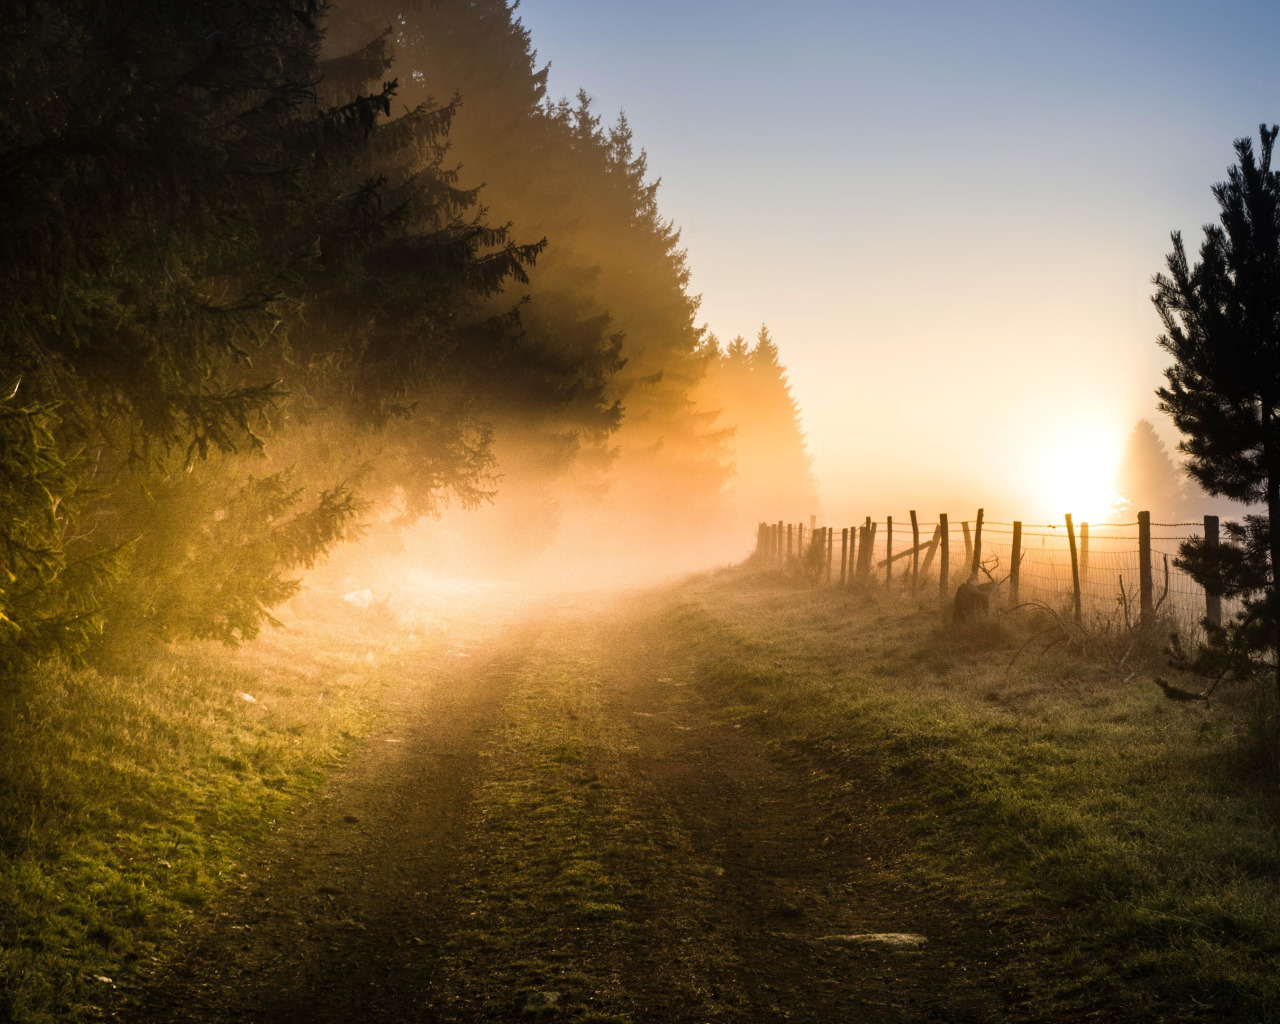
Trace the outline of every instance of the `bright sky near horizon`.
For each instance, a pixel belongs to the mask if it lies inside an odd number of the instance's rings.
[[[1136,419],[1150,418],[1172,447],[1176,434],[1153,397],[1167,359],[1154,343],[1160,327],[1148,297],[1176,228],[1198,247],[1201,225],[1217,217],[1210,189],[1234,160],[1232,140],[1280,119],[1279,4],[1096,1],[1032,3],[649,0],[645,2],[525,0],[518,11],[550,73],[553,97],[586,89],[606,118],[624,109],[661,185],[660,207],[681,228],[705,322],[724,340],[770,325],[802,411],[828,521],[985,505],[991,518],[1105,517],[1111,470]]]

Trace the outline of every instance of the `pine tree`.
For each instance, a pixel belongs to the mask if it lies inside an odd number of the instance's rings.
[[[320,7],[310,0],[198,5],[5,3],[0,80],[0,281],[0,341],[11,425],[25,418],[32,427],[23,438],[7,435],[5,463],[28,466],[28,481],[41,472],[52,485],[25,489],[21,473],[1,480],[11,511],[0,556],[8,583],[0,609],[9,621],[0,656],[83,652],[108,623],[111,598],[123,596],[149,526],[145,508],[159,480],[187,477],[210,458],[259,449],[263,427],[285,393],[276,379],[251,368],[255,356],[272,345],[284,288],[310,258],[306,181],[316,130],[341,135],[342,124],[306,122]],[[237,579],[206,582],[235,590]],[[335,526],[351,511],[340,501]]]
[[[1204,585],[1244,599],[1244,608],[1227,630],[1215,634],[1196,662],[1202,667],[1246,673],[1263,670],[1269,662],[1280,690],[1280,605],[1277,594],[1277,572],[1280,562],[1280,432],[1280,174],[1270,169],[1278,129],[1260,127],[1260,151],[1256,157],[1249,138],[1235,141],[1239,162],[1213,190],[1220,207],[1220,224],[1206,226],[1198,264],[1189,263],[1180,233],[1174,233],[1166,274],[1156,276],[1154,301],[1166,329],[1158,342],[1175,360],[1166,371],[1167,386],[1158,391],[1162,406],[1185,437],[1178,448],[1188,456],[1187,471],[1210,493],[1247,505],[1263,504],[1263,512],[1247,515],[1242,525],[1228,524],[1230,542],[1213,552],[1197,540],[1183,544],[1179,563]]]
[[[717,508],[726,476],[722,438],[713,427],[713,413],[696,407],[692,397],[708,365],[678,230],[661,216],[656,201],[658,182],[649,180],[645,154],[637,148],[625,117],[606,127],[585,95],[553,103],[546,101],[546,67],[540,69],[527,32],[505,0],[446,0],[409,12],[394,4],[354,7],[365,32],[376,30],[378,16],[394,26],[392,37],[397,50],[396,74],[421,96],[460,96],[459,113],[450,136],[463,180],[484,183],[483,201],[491,217],[525,236],[547,238],[547,247],[519,293],[530,297],[519,313],[529,346],[583,366],[582,377],[569,402],[545,406],[540,436],[527,430],[528,416],[519,417],[514,444],[526,455],[538,449],[565,452],[590,488],[602,471],[614,479],[614,502],[635,510],[654,503],[654,494],[681,494],[690,510]],[[569,462],[538,458],[551,474],[569,469]]]
[[[713,339],[714,362],[699,393],[700,404],[720,410],[720,423],[734,430],[726,448],[735,470],[728,492],[738,517],[747,524],[774,518],[802,516],[818,508],[818,493],[805,443],[799,408],[791,392],[779,351],[766,326],[761,326],[753,348],[739,335],[720,352]]]
[[[362,508],[354,480],[368,488],[398,480],[422,510],[450,492],[471,503],[483,498],[492,461],[489,419],[472,394],[474,379],[500,380],[515,394],[583,378],[583,363],[560,353],[553,362],[522,341],[511,307],[486,308],[538,255],[540,244],[518,244],[484,219],[475,188],[462,188],[444,161],[455,106],[424,104],[393,120],[386,41],[376,36],[342,62],[321,66],[321,0],[224,0],[198,5],[0,3],[0,266],[0,367],[8,396],[0,405],[0,658],[84,653],[91,644],[135,634],[245,640],[295,588],[294,576],[348,532]]]
[[[1183,482],[1164,444],[1149,421],[1141,418],[1135,425],[1128,441],[1123,459],[1117,474],[1117,488],[1121,496],[1122,507],[1131,515],[1140,510],[1151,510],[1159,516],[1180,517],[1188,501]]]

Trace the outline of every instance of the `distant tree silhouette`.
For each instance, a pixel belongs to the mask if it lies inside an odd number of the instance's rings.
[[[1208,492],[1247,505],[1263,503],[1265,512],[1245,516],[1243,525],[1228,524],[1230,542],[1214,552],[1198,540],[1182,544],[1179,564],[1204,585],[1244,599],[1244,610],[1195,657],[1204,670],[1259,671],[1269,663],[1280,691],[1280,619],[1276,584],[1280,567],[1280,345],[1280,174],[1270,169],[1278,128],[1262,126],[1257,157],[1250,139],[1234,142],[1239,162],[1213,190],[1220,207],[1220,224],[1206,226],[1198,264],[1189,263],[1180,233],[1175,232],[1165,274],[1156,275],[1154,301],[1166,330],[1158,342],[1175,360],[1165,373],[1167,385],[1158,391],[1162,406],[1185,436],[1178,448],[1188,456],[1187,470]]]
[[[699,399],[705,406],[720,408],[720,423],[734,430],[725,446],[736,470],[727,490],[737,512],[751,520],[803,515],[818,508],[818,493],[805,443],[798,404],[794,401],[777,346],[766,326],[762,325],[751,348],[742,336],[735,337],[722,352],[712,340],[713,361]]]
[[[1141,510],[1153,511],[1158,517],[1181,516],[1188,501],[1187,488],[1165,446],[1149,421],[1140,418],[1130,435],[1122,462],[1117,473],[1117,489],[1121,498],[1121,510],[1130,516]]]

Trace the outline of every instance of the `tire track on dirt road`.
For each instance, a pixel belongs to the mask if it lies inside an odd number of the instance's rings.
[[[402,1021],[419,1019],[423,997],[431,988],[449,935],[450,881],[456,866],[456,841],[479,770],[480,752],[514,676],[537,637],[541,625],[527,625],[467,660],[442,657],[440,663],[414,666],[402,700],[404,717],[363,744],[318,801],[285,825],[260,854],[258,876],[191,937],[149,984],[113,1014],[116,1019],[143,1024],[273,1024],[277,1022]]]
[[[1001,936],[979,908],[954,905],[897,867],[908,839],[893,823],[890,794],[848,776],[849,770],[781,741],[750,707],[744,678],[708,667],[700,632],[711,622],[688,590],[677,587],[627,599],[572,601],[450,671],[424,665],[418,673],[441,672],[391,743],[369,741],[330,792],[269,844],[256,885],[234,900],[119,1019],[147,1024],[275,1024],[279,1022],[458,1022],[555,1018],[625,1024],[998,1022],[1031,1019],[1000,991]],[[858,944],[837,937],[870,933],[920,933],[924,945]],[[875,750],[857,752],[872,772]]]
[[[849,784],[827,768],[769,743],[767,723],[736,719],[731,687],[713,685],[690,648],[688,631],[668,605],[636,609],[635,618],[612,636],[617,671],[606,685],[612,715],[632,729],[635,741],[624,772],[634,780],[632,800],[654,826],[649,935],[679,934],[680,899],[672,899],[676,879],[697,875],[697,940],[723,953],[700,958],[699,976],[684,979],[687,990],[711,993],[712,998],[695,1007],[653,981],[672,977],[672,950],[659,944],[639,949],[627,972],[632,990],[647,991],[645,1020],[698,1021],[717,1007],[725,1019],[749,1021],[986,1022],[1016,1018],[997,980],[999,938],[972,908],[949,906],[945,898],[914,891],[908,880],[886,886],[880,866],[895,861],[904,838],[885,826],[883,799]],[[922,945],[842,941],[839,936],[911,932],[926,937]]]

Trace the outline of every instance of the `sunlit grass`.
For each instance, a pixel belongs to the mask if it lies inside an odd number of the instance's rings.
[[[1274,782],[1250,773],[1243,757],[1244,709],[1174,705],[1141,675],[1127,683],[1107,668],[1058,652],[1009,662],[1020,638],[997,624],[956,633],[931,608],[735,571],[685,585],[633,650],[620,651],[608,610],[580,608],[541,640],[516,672],[497,730],[486,743],[461,852],[457,922],[447,944],[446,987],[496,1012],[623,1014],[637,999],[612,973],[638,939],[679,947],[671,985],[732,973],[732,947],[703,929],[720,875],[669,821],[648,818],[630,721],[610,711],[609,681],[639,669],[608,661],[648,658],[642,676],[689,672],[688,701],[767,743],[781,761],[821,769],[834,820],[879,813],[865,824],[901,854],[867,866],[888,885],[1029,921],[1033,945],[1010,950],[1009,984],[1043,1011],[1137,1020],[1273,1020],[1280,1002],[1280,849]],[[0,1018],[29,1021],[74,1020],[168,945],[177,926],[216,905],[231,887],[251,884],[248,852],[323,783],[326,772],[377,717],[402,656],[422,649],[378,627],[374,612],[349,612],[237,654],[215,647],[166,656],[138,675],[53,672],[6,699],[0,766],[0,967],[4,992]],[[440,653],[454,652],[462,626],[439,626]],[[537,1000],[554,990],[558,1011]]]
[[[628,934],[638,925],[633,913],[637,894],[617,863],[642,829],[615,775],[617,736],[601,714],[599,649],[584,640],[581,627],[575,635],[553,634],[554,641],[540,643],[517,673],[502,712],[503,726],[483,752],[489,768],[477,796],[463,856],[470,869],[459,887],[459,918],[467,924],[454,937],[445,975],[458,997],[483,1005],[490,1016],[517,1009],[525,1020],[549,1016],[623,1024],[632,1019],[619,1009],[628,996],[601,963],[607,951],[626,947]],[[578,959],[565,958],[566,932],[572,932],[574,945],[592,952]],[[542,1002],[546,992],[554,994],[554,1004]]]
[[[330,621],[323,650],[316,653],[314,632],[276,634],[244,653],[212,646],[163,655],[147,667],[115,675],[54,667],[3,697],[0,729],[0,1019],[25,1022],[73,1020],[91,1011],[113,986],[127,986],[139,965],[157,954],[176,927],[232,886],[251,884],[244,854],[312,792],[371,722],[387,678],[385,641],[360,641]]]
[[[1221,702],[1207,708],[1172,704],[1141,674],[1126,684],[1118,674],[1062,654],[1009,662],[1017,640],[998,627],[956,634],[932,610],[817,591],[761,587],[747,576],[695,586],[670,627],[693,640],[701,676],[742,713],[753,708],[773,743],[849,771],[851,787],[876,787],[914,842],[908,857],[893,868],[938,891],[1052,915],[1055,925],[1038,950],[1053,969],[1035,980],[1047,1005],[1123,1008],[1127,1019],[1273,1019],[1280,1009],[1280,842],[1275,781],[1251,774],[1240,752],[1246,712]]]

